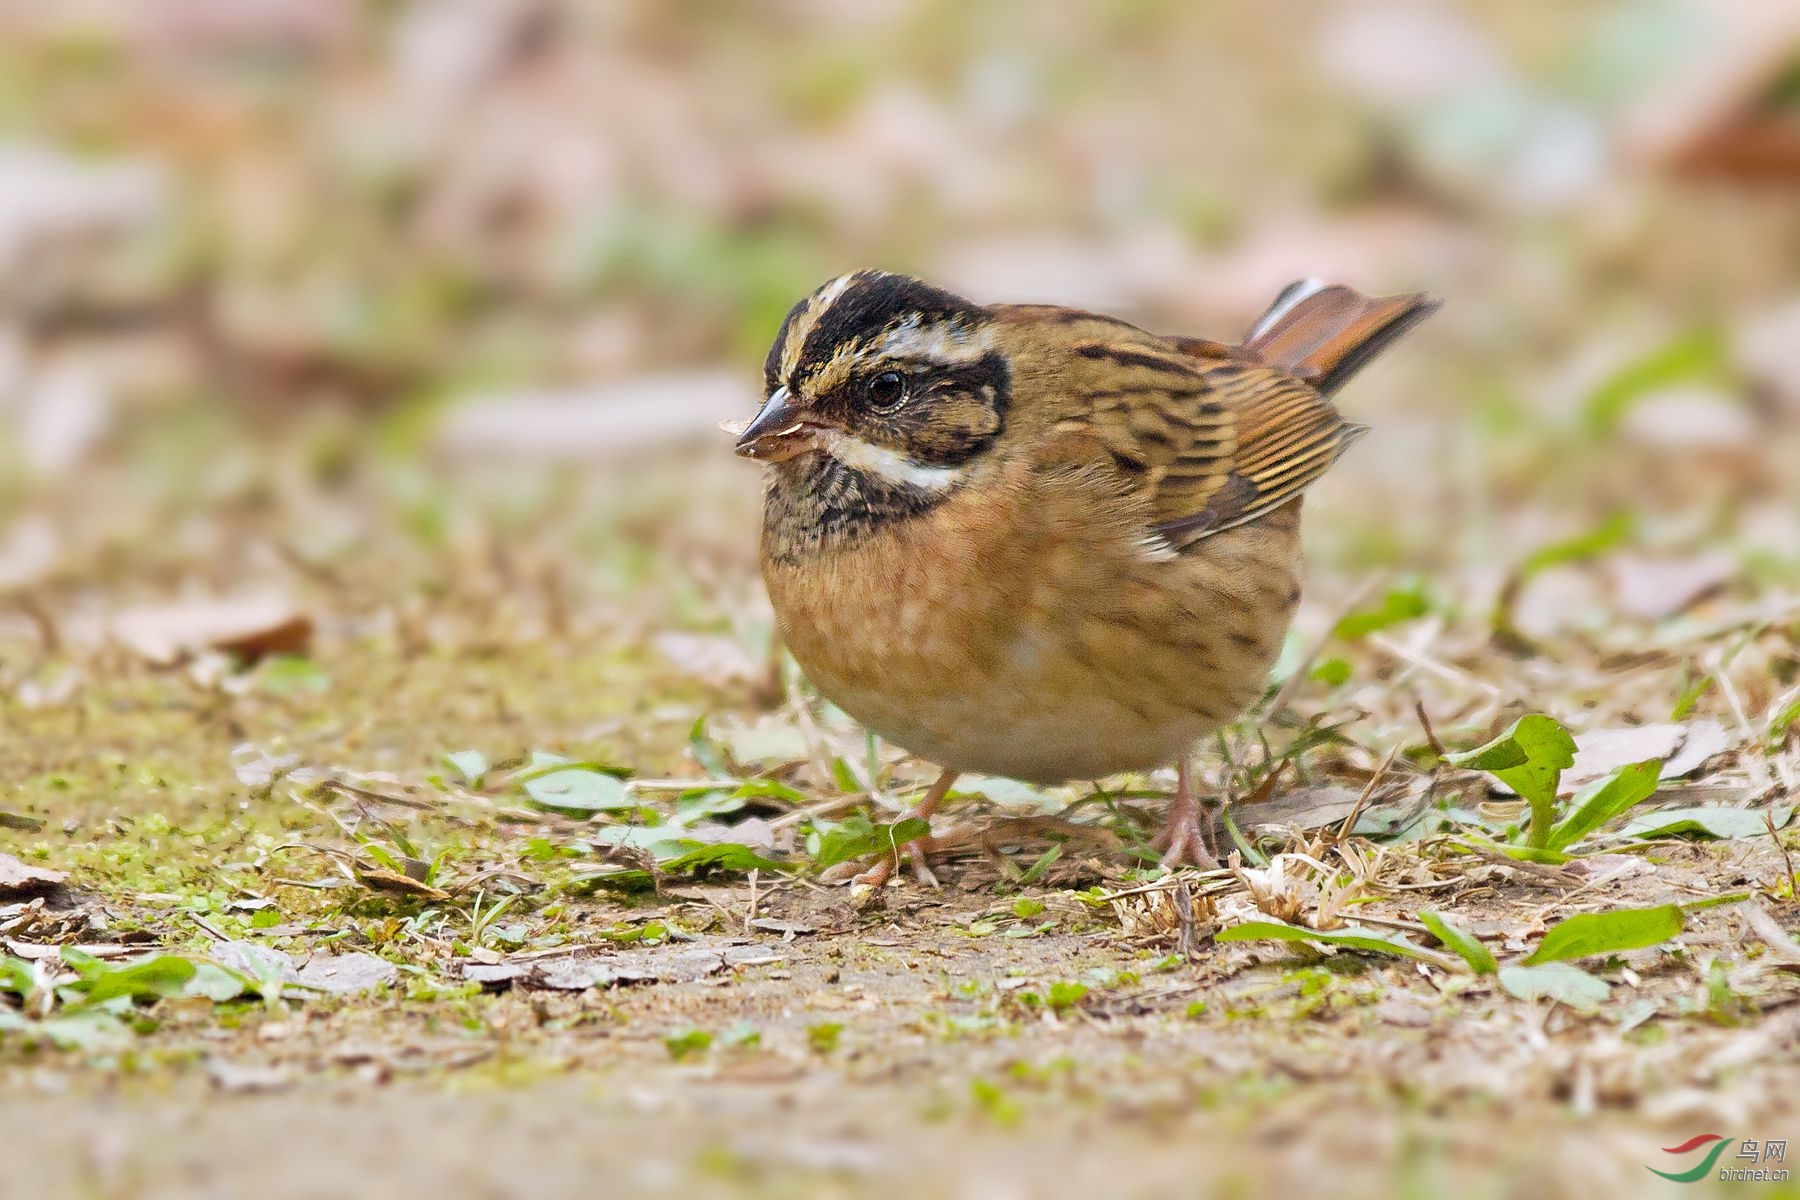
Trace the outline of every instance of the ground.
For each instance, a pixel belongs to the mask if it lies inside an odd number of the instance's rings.
[[[800,831],[857,831],[832,819],[869,803],[852,775],[875,764],[888,808],[925,769],[865,743],[788,674],[772,689],[762,660],[723,637],[593,621],[548,631],[523,592],[442,602],[436,645],[385,632],[325,637],[306,657],[156,666],[119,651],[74,665],[44,654],[26,668],[34,682],[78,672],[80,703],[13,702],[6,849],[25,864],[67,873],[62,886],[2,908],[9,948],[57,969],[57,943],[129,958],[158,948],[255,972],[244,943],[282,952],[295,964],[374,964],[374,990],[267,986],[221,1002],[194,994],[125,1002],[123,1041],[6,1037],[4,1121],[38,1148],[11,1166],[10,1186],[32,1194],[298,1196],[400,1186],[449,1195],[578,1194],[615,1179],[652,1193],[1028,1195],[1068,1187],[1135,1194],[1273,1194],[1328,1172],[1342,1195],[1438,1194],[1450,1179],[1532,1194],[1640,1194],[1669,1147],[1700,1133],[1779,1139],[1794,1120],[1794,947],[1789,834],[1609,841],[1560,866],[1498,850],[1522,817],[1489,776],[1443,764],[1416,721],[1397,756],[1313,733],[1342,697],[1318,679],[1293,688],[1281,720],[1249,719],[1203,762],[1215,795],[1234,790],[1238,870],[1173,877],[1133,863],[1168,782],[1153,778],[1045,793],[994,783],[951,804],[937,890],[900,880],[859,904]],[[1685,903],[1678,937],[1575,960],[1612,988],[1598,1001],[1526,1000],[1448,952],[1417,920],[1429,908],[1516,964],[1561,918]],[[1756,770],[1718,723],[1690,714],[1677,732],[1596,721],[1583,750],[1670,760],[1653,808],[1741,804]],[[1404,934],[1422,958],[1210,935],[1246,919]],[[605,830],[674,817],[692,841],[610,850]],[[626,807],[599,774],[531,768],[531,749],[632,774]],[[1395,658],[1335,635],[1356,672],[1393,676]],[[715,869],[682,867],[679,854],[710,844],[725,854]],[[443,757],[474,746],[494,761],[459,769]],[[358,567],[331,594],[384,586]]]
[[[0,2],[0,1129],[0,1197],[743,1195],[1632,1196],[1756,1188],[1720,1171],[1781,1171],[1800,1122],[1796,782],[1800,777],[1800,218],[1792,6],[1679,0],[1475,3],[877,2],[185,0],[57,5]],[[1446,301],[1335,397],[1368,432],[1305,498],[1306,595],[1262,702],[1194,754],[1224,869],[1165,873],[1147,846],[1174,771],[1046,788],[967,778],[939,816],[936,878],[861,895],[847,876],[924,831],[901,816],[935,769],[856,730],[783,657],[757,571],[758,479],[716,424],[755,411],[767,345],[793,301],[846,269],[904,269],[977,300],[1075,303],[1167,332],[1233,339],[1296,277]]]

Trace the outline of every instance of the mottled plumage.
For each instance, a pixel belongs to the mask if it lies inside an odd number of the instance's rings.
[[[1239,348],[1199,339],[1159,337],[1112,318],[1043,305],[980,306],[906,276],[863,271],[831,281],[790,311],[765,362],[766,405],[740,437],[739,453],[770,463],[762,539],[764,574],[783,639],[818,690],[880,735],[947,770],[923,807],[929,812],[959,770],[1054,783],[1178,763],[1184,768],[1167,841],[1173,859],[1205,859],[1184,764],[1191,746],[1257,700],[1299,598],[1299,499],[1361,432],[1327,398],[1360,363],[1435,307],[1421,296],[1371,300],[1345,288],[1298,285],[1287,290]]]

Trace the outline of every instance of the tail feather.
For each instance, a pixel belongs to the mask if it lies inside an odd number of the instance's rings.
[[[1439,307],[1439,302],[1424,293],[1378,298],[1367,297],[1347,286],[1323,284],[1315,280],[1302,280],[1288,286],[1249,331],[1243,346],[1267,365],[1312,384],[1320,392],[1330,396],[1375,355]]]

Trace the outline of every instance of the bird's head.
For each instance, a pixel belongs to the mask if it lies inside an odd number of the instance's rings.
[[[860,270],[831,280],[794,306],[781,325],[765,362],[764,406],[747,424],[737,427],[736,453],[759,462],[792,463],[803,473],[836,465],[890,484],[931,491],[953,487],[972,460],[995,442],[1005,423],[1011,383],[1007,360],[994,346],[994,324],[984,308],[906,275]]]

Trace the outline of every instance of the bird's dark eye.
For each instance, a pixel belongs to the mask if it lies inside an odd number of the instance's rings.
[[[878,411],[892,411],[900,406],[907,397],[907,380],[899,372],[887,371],[871,377],[864,386],[869,406]]]

